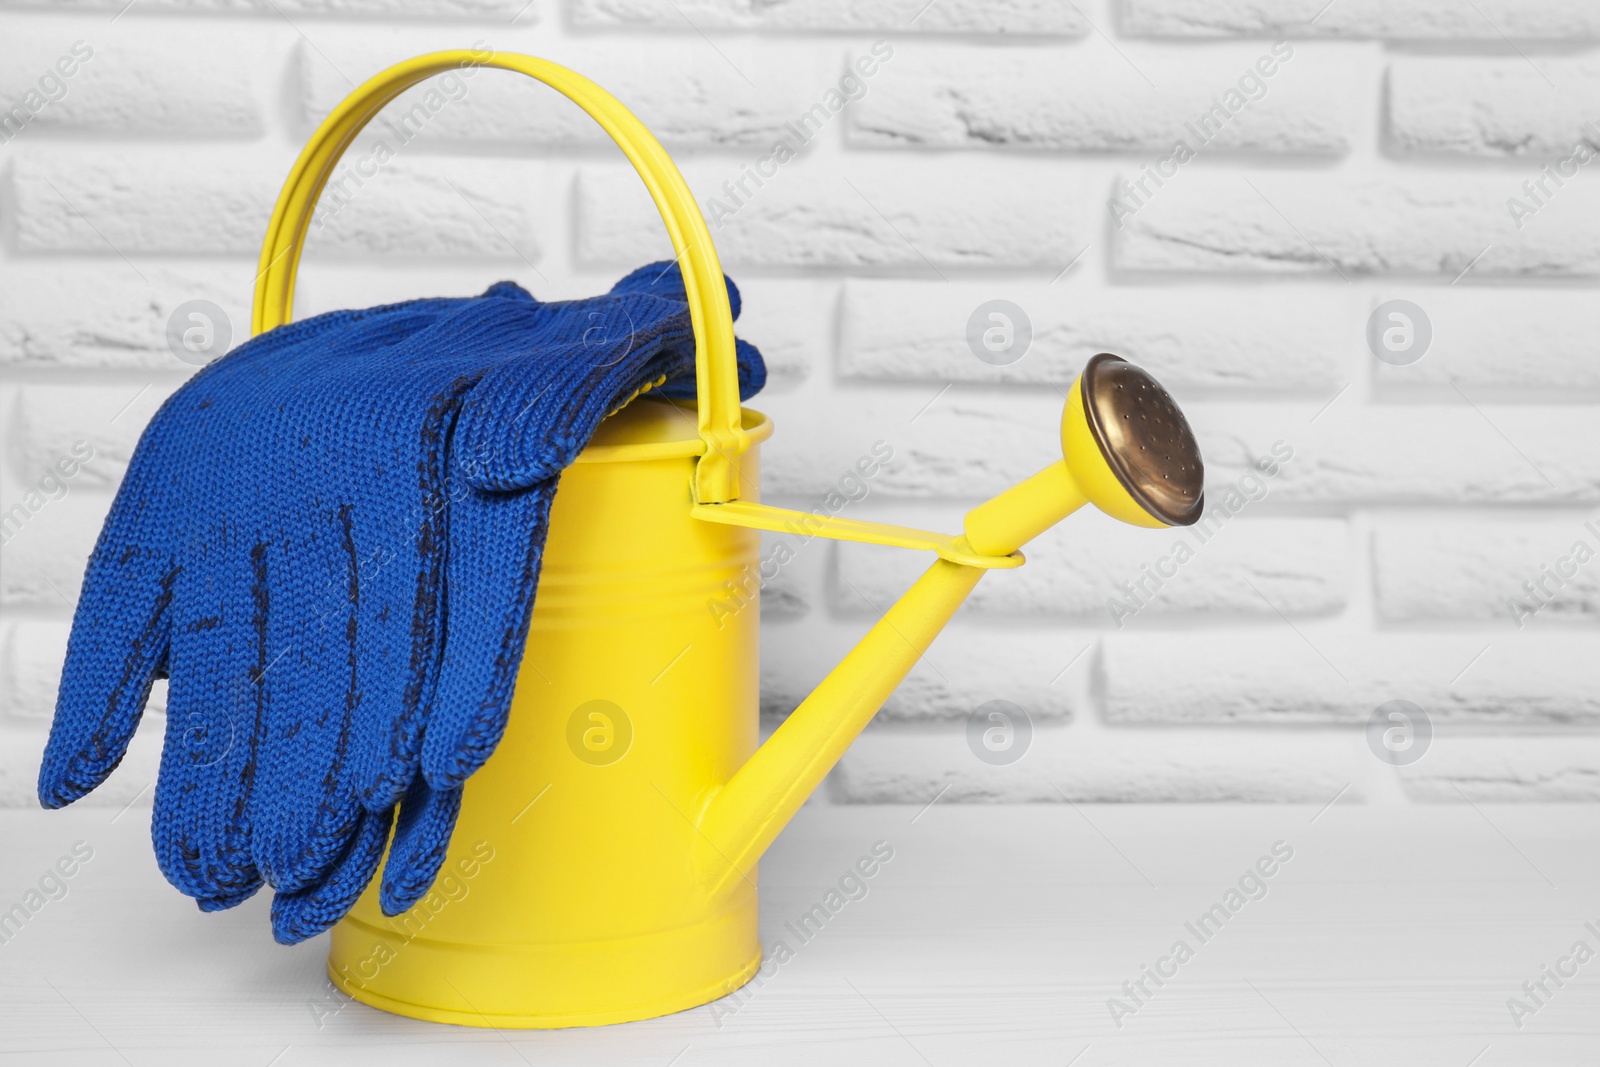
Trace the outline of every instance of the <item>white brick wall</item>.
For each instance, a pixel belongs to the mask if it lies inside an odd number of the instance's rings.
[[[236,344],[245,337],[258,242],[280,183],[306,134],[355,83],[408,54],[478,43],[566,62],[622,96],[669,146],[706,208],[720,252],[746,293],[741,331],[767,352],[773,384],[759,403],[780,425],[764,456],[768,500],[809,508],[880,439],[896,452],[849,514],[954,529],[964,509],[1057,456],[1061,398],[1086,357],[1109,348],[1147,365],[1178,394],[1203,440],[1213,500],[1237,505],[1213,533],[1133,531],[1086,513],[1039,539],[1021,571],[991,574],[848,756],[826,794],[834,802],[1020,800],[1286,800],[1384,803],[1600,799],[1600,522],[1600,303],[1600,180],[1587,160],[1600,135],[1600,10],[1587,0],[1109,0],[1069,5],[1051,0],[278,0],[270,9],[244,0],[0,0],[0,111],[10,110],[0,149],[0,510],[44,499],[0,549],[0,805],[28,804],[81,568],[142,424],[193,369],[167,349],[167,320],[189,299],[222,306]],[[488,72],[461,83],[414,137],[376,123],[350,151],[398,150],[317,229],[301,278],[299,314],[436,293],[468,293],[508,276],[551,298],[594,292],[667,245],[635,175],[570,103],[509,75]],[[793,706],[927,561],[904,553],[815,541],[766,589],[762,706],[773,720]],[[1377,705],[1400,697],[1424,707],[1436,733],[1421,762],[1394,769],[1371,754],[1362,729]],[[1027,755],[1005,767],[979,761],[966,744],[968,715],[995,698],[1021,705],[1035,726]],[[974,309],[999,298],[1026,310],[1032,348],[1008,367],[978,361],[964,339]],[[1396,298],[1424,308],[1432,347],[1410,366],[1381,364],[1367,348],[1368,316]],[[856,98],[760,184],[750,178],[771,144],[833,89]],[[151,780],[161,723],[156,715],[99,803],[124,805]],[[54,461],[82,440],[96,455],[60,492],[38,493]],[[1278,442],[1294,452],[1270,478],[1251,471]],[[842,80],[882,40],[873,73]]]

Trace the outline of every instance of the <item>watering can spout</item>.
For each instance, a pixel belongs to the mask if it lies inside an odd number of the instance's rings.
[[[1063,458],[966,514],[963,535],[949,540],[934,563],[734,775],[705,799],[700,813],[697,867],[714,891],[724,891],[746,878],[760,857],[921,656],[988,569],[1018,563],[1017,549],[1088,502],[1131,525],[1155,528],[1194,524],[1203,511],[1203,467],[1193,433],[1171,397],[1149,374],[1114,355],[1094,356],[1072,387],[1062,421]],[[870,540],[838,531],[834,536]]]

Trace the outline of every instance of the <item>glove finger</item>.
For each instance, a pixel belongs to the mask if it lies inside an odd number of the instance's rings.
[[[259,735],[266,709],[261,677],[271,669],[273,652],[267,642],[268,546],[246,547],[219,533],[214,551],[192,561],[179,575],[172,629],[167,729],[156,792],[152,831],[158,863],[167,879],[183,893],[201,900],[232,901],[257,888],[262,878],[251,857],[249,798],[256,778]]]
[[[393,916],[409,910],[429,891],[442,865],[459,810],[461,789],[433,790],[420,777],[415,780],[402,801],[380,891],[380,904],[385,915]]]
[[[272,902],[272,921],[275,940],[289,946],[306,940],[328,929],[347,913],[370,882],[382,857],[393,819],[393,809],[377,813],[363,812],[341,855],[321,883],[296,893],[277,893]]]
[[[268,708],[259,756],[257,785],[251,796],[252,853],[258,869],[280,894],[294,894],[315,885],[341,856],[362,812],[352,785],[349,757],[351,717],[363,697],[357,663],[357,624],[362,590],[353,530],[354,508],[342,505],[307,542],[272,551],[269,569],[270,608],[267,619],[267,644],[278,652],[263,682]],[[323,593],[306,595],[308,585]]]
[[[261,889],[265,882],[259,875],[252,880],[242,885],[240,889],[231,895],[216,897],[206,897],[195,899],[199,910],[207,913],[223,911],[236,907],[252,897]]]
[[[100,784],[120,763],[143,712],[153,682],[165,663],[168,649],[170,611],[178,570],[168,557],[131,548],[117,549],[107,546],[91,557],[73,624],[59,689],[55,715],[39,772],[38,797],[45,808],[58,808],[74,801]]]
[[[153,681],[164,670],[170,630],[169,617],[178,570],[173,547],[184,515],[172,513],[169,498],[187,457],[169,448],[172,423],[168,402],[146,426],[88,561],[65,657],[55,715],[39,773],[38,796],[44,808],[59,808],[92,790],[119,764],[140,719]]]
[[[503,734],[524,650],[541,564],[550,508],[558,479],[552,478],[525,491],[507,494],[468,489],[452,503],[452,548],[448,566],[451,591],[473,590],[470,600],[457,591],[450,604],[435,705],[424,740],[422,770],[428,784],[438,791],[457,788],[490,757]]]
[[[361,529],[360,557],[373,563],[367,586],[375,592],[362,606],[358,622],[359,670],[367,693],[354,712],[356,779],[363,807],[372,812],[397,804],[417,773],[427,721],[433,704],[445,615],[444,586],[451,514],[446,451],[464,393],[472,386],[471,378],[460,378],[434,400],[420,426],[420,455],[416,462],[420,490],[411,509],[391,509],[399,514],[372,515],[371,533]]]

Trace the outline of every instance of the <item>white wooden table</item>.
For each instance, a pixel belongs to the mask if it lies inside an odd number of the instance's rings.
[[[323,939],[287,950],[270,941],[265,895],[228,914],[203,916],[160,879],[149,849],[147,809],[0,813],[0,909],[10,908],[79,840],[95,855],[0,950],[0,1062],[45,1065],[566,1064],[725,1065],[1184,1064],[1483,1066],[1600,1064],[1600,957],[1583,965],[1517,1026],[1506,1003],[1521,990],[1581,940],[1599,952],[1600,868],[1600,808],[1501,806],[1380,807],[952,806],[930,807],[810,807],[762,864],[763,943],[787,940],[795,956],[745,998],[641,1023],[589,1030],[505,1032],[437,1026],[385,1015],[332,994],[322,972]],[[895,857],[804,945],[787,928],[881,839]],[[1281,840],[1294,855],[1204,943],[1187,928]],[[1122,989],[1183,939],[1194,954],[1137,1006]],[[1114,1024],[1107,1002],[1113,996],[1138,1009]]]

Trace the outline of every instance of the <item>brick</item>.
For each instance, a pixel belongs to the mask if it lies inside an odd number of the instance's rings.
[[[1528,5],[1514,0],[1476,0],[1468,5],[1452,0],[1410,0],[1402,5],[1385,0],[1342,0],[1329,6],[1325,0],[1229,0],[1220,4],[1211,0],[1121,0],[1119,28],[1126,35],[1173,37],[1260,36],[1318,36],[1385,39],[1499,41],[1508,38],[1526,40],[1584,40],[1600,36],[1600,15],[1587,0],[1558,0]]]
[[[384,17],[412,21],[420,19],[481,19],[503,23],[514,18],[520,26],[537,22],[540,5],[521,0],[347,0],[274,0],[274,7],[281,15],[339,18],[364,17]],[[152,12],[172,12],[197,15],[232,14],[261,17],[263,8],[254,0],[139,0],[130,12],[135,18]],[[0,0],[0,6],[15,8],[48,8],[53,11],[118,11],[129,6],[126,0]]]
[[[86,564],[110,505],[111,495],[78,489],[49,502],[35,512],[0,545],[0,608],[30,607],[67,617],[76,603]]]
[[[256,271],[254,264],[213,265],[206,271],[143,267],[144,277],[114,257],[104,261],[66,266],[13,261],[0,267],[0,287],[9,297],[0,310],[0,364],[32,369],[133,370],[187,374],[197,368],[174,354],[167,342],[168,323],[182,303],[206,299],[224,310],[233,346],[244,341],[250,330],[250,289]],[[92,301],[79,298],[82,292],[93,293]]]
[[[755,277],[738,282],[742,299],[741,315],[735,326],[737,335],[758,347],[768,368],[768,384],[755,402],[758,409],[772,395],[797,389],[810,378],[814,368],[825,366],[832,348],[834,309],[837,299],[837,286],[830,282],[792,281]]]
[[[1387,141],[1395,152],[1436,153],[1498,158],[1528,156],[1542,162],[1546,157],[1571,155],[1577,142],[1600,139],[1583,128],[1600,114],[1600,66],[1591,61],[1543,56],[1536,62],[1519,57],[1468,57],[1412,56],[1397,59],[1388,69]]]
[[[1003,633],[958,622],[942,633],[884,705],[878,716],[885,721],[965,720],[979,706],[993,699],[1007,699],[1026,709],[1035,721],[1065,721],[1076,713],[1072,673],[1062,674],[1092,638],[1044,631]],[[765,627],[761,690],[761,708],[768,717],[786,717],[845,655],[867,629],[862,620],[829,621],[813,618],[803,624],[782,624]],[[1087,669],[1081,658],[1072,671]]]
[[[351,169],[360,164],[360,157],[347,157],[325,188],[307,246],[309,256],[322,248],[353,255],[455,256],[492,258],[532,265],[541,258],[542,240],[536,220],[536,207],[542,198],[540,166],[503,161],[456,159],[396,159],[364,188]],[[334,190],[350,190],[342,206]]]
[[[314,223],[307,245],[307,256],[316,256],[320,248],[351,256],[455,257],[497,259],[536,270],[544,241],[536,225],[534,205],[541,196],[535,168],[491,161],[441,160],[404,160],[385,168],[369,189],[361,189],[341,205],[325,190],[318,216],[327,223]],[[329,189],[349,175],[348,163],[330,179]]]
[[[803,53],[764,45],[723,49],[729,61],[708,61],[699,49],[665,49],[650,41],[619,41],[563,48],[549,57],[583,74],[623,101],[663,143],[673,147],[768,147],[784,133],[784,124],[802,114],[836,77]],[[521,144],[544,146],[610,146],[610,138],[593,118],[545,86],[521,74],[469,70],[436,77],[391,102],[368,129],[392,145]],[[298,117],[307,134],[352,90],[348,78],[359,83],[406,55],[393,45],[368,42],[319,40],[316,50],[302,44],[298,57]],[[740,70],[760,72],[760,82],[747,81]]]
[[[106,160],[103,153],[60,152],[17,160],[13,170],[17,245],[26,252],[81,252],[128,257],[141,271],[140,256],[157,253],[258,255],[274,201],[292,162],[287,155],[256,150],[226,153],[226,158],[197,165],[186,150],[139,148]],[[516,261],[538,257],[532,206],[538,202],[537,166],[496,160],[394,159],[359,187],[349,168],[363,161],[359,156],[344,163],[330,181],[308,239],[308,256],[328,251],[345,254],[491,257]],[[335,189],[348,190],[347,200],[335,200]]]
[[[23,438],[22,459],[24,482],[31,486],[55,470],[58,460],[72,456],[79,441],[86,443],[95,453],[66,484],[72,493],[91,486],[115,487],[119,482],[146,423],[174,388],[170,383],[140,385],[128,384],[113,386],[67,386],[29,385],[20,389],[18,425]]]
[[[1588,516],[1575,515],[1560,519],[1471,518],[1448,521],[1396,521],[1379,524],[1373,539],[1377,605],[1382,618],[1398,621],[1479,619],[1516,627],[1557,622],[1593,622],[1600,614],[1600,533],[1584,524]]]
[[[849,141],[866,146],[1033,148],[1094,152],[1170,153],[1179,137],[1199,148],[1200,136],[1185,129],[1185,121],[1197,121],[1227,92],[1236,90],[1252,101],[1217,127],[1200,151],[1339,155],[1351,147],[1346,102],[1361,96],[1354,68],[1341,56],[1286,48],[1290,58],[1281,62],[1264,45],[1230,46],[1197,54],[1162,47],[1128,48],[1126,64],[1064,63],[1057,53],[1038,50],[918,44],[904,46],[868,85],[865,95],[849,113]],[[1145,79],[1144,69],[1159,74],[1160,88]],[[1254,66],[1259,59],[1272,74],[1264,78]]]
[[[834,800],[850,803],[903,803],[924,806],[938,796],[939,803],[988,802],[1293,802],[1323,805],[1344,790],[1340,803],[1362,803],[1373,791],[1370,781],[1383,769],[1358,739],[1319,732],[1237,731],[1220,744],[1215,731],[1091,731],[1075,726],[1065,729],[1049,724],[1035,730],[1029,750],[1014,764],[995,766],[980,761],[968,747],[963,733],[884,728],[868,729],[846,754],[830,782]]]
[[[1593,737],[1557,734],[1516,737],[1460,737],[1439,745],[1417,763],[1398,769],[1404,794],[1413,801],[1430,803],[1491,802],[1592,802],[1600,799],[1600,741]]]
[[[239,34],[173,24],[156,27],[120,25],[114,37],[67,21],[53,20],[12,28],[0,44],[0,100],[14,118],[30,115],[20,130],[8,123],[3,140],[44,129],[116,135],[141,134],[192,137],[258,137],[266,130],[260,78],[250,57],[249,40]]]
[[[1069,519],[1028,545],[1026,566],[985,576],[966,602],[972,612],[1040,617],[1070,616],[1104,628],[1141,627],[1158,615],[1309,616],[1333,614],[1345,608],[1349,534],[1343,520],[1247,518],[1227,525],[1207,536],[1193,530],[1131,531],[1098,514]],[[846,613],[876,615],[903,592],[931,560],[926,554],[842,542],[834,593],[836,608]],[[952,513],[933,528],[959,530],[960,513]]]
[[[1255,174],[1180,173],[1135,209],[1114,233],[1113,264],[1127,270],[1272,273],[1425,274],[1452,280],[1470,270],[1473,280],[1497,276],[1590,276],[1600,269],[1600,189],[1592,183],[1568,183],[1530,217],[1515,218],[1507,204],[1522,192],[1511,174],[1467,179],[1441,173],[1430,179],[1377,180]]]
[[[845,285],[839,371],[843,378],[876,381],[954,381],[1070,384],[1093,354],[1109,350],[1142,365],[1170,388],[1236,391],[1332,391],[1349,380],[1348,353],[1359,341],[1360,311],[1351,294],[1285,286],[1268,290],[1194,286],[1165,291],[1153,302],[1148,290],[1063,283],[949,283],[853,279]],[[978,358],[966,341],[969,322],[985,302],[1002,298],[1022,307],[1032,328],[1032,340],[1025,354],[1014,363],[997,367]]]
[[[0,636],[0,655],[4,656],[5,676],[0,681],[0,715],[12,721],[47,721],[53,713],[60,670],[65,654],[69,627],[65,623],[40,623],[9,624]]]
[[[1390,288],[1369,298],[1364,315],[1391,299],[1405,298],[1419,305],[1428,319],[1433,341],[1420,361],[1401,367],[1373,360],[1379,390],[1401,393],[1417,389],[1459,403],[1463,392],[1475,401],[1493,400],[1520,393],[1532,399],[1548,399],[1553,389],[1566,401],[1586,390],[1600,390],[1600,361],[1595,360],[1592,338],[1600,327],[1600,308],[1584,290],[1544,290],[1521,287],[1497,290],[1453,288]]]
[[[21,158],[14,163],[12,175],[17,246],[25,252],[85,252],[110,256],[149,253],[258,252],[275,196],[274,188],[288,172],[288,160],[281,166],[251,166],[236,155],[198,169],[185,151],[138,148],[119,153],[115,161],[61,151]],[[130,261],[130,270],[143,272]]]
[[[1437,724],[1489,724],[1518,728],[1532,724],[1594,724],[1600,720],[1600,662],[1585,650],[1582,636],[1549,632],[1516,636],[1502,631],[1441,634],[1359,634],[1333,624],[1301,624],[1298,632],[1281,623],[1249,633],[1132,633],[1108,636],[1104,645],[1105,715],[1112,722],[1151,724],[1215,723],[1364,724],[1378,706],[1392,699],[1412,700]]]
[[[741,165],[700,163],[684,171],[700,201],[724,266],[894,267],[926,274],[945,268],[1009,266],[1059,269],[1080,252],[1088,240],[1076,199],[1053,166],[965,159],[925,170],[911,183],[905,168],[876,161],[841,169],[836,163],[801,157],[778,168],[774,176],[734,204],[723,187],[743,174]],[[631,168],[593,167],[579,174],[577,253],[583,264],[631,264],[673,256],[658,214]],[[720,218],[711,198],[734,208]]]
[[[1075,6],[1043,0],[942,0],[930,5],[924,0],[781,0],[764,3],[741,0],[572,0],[571,15],[577,25],[610,28],[643,25],[682,30],[685,22],[698,29],[749,29],[769,31],[878,31],[938,33],[1024,34],[1032,36],[1078,36],[1087,32],[1087,24]]]
[[[1270,499],[1272,508],[1280,504],[1516,505],[1600,503],[1600,457],[1590,445],[1598,414],[1591,405],[1440,404],[1364,406],[1348,395],[1327,401],[1238,404],[1190,400],[1179,390],[1177,397],[1196,432],[1207,469],[1209,510],[1226,501],[1233,514],[1257,506],[1244,501]],[[825,406],[803,398],[774,397],[762,405],[782,428],[763,449],[767,491],[815,496],[828,492],[881,439],[895,455],[871,480],[870,491],[884,496],[973,500],[989,497],[1060,457],[1059,426],[1063,397],[1054,387],[998,393],[962,386],[942,387],[837,393]],[[1279,441],[1293,453],[1271,478],[1246,477]]]
[[[1207,406],[1195,415],[1215,501],[1220,499],[1221,488],[1247,474],[1250,458],[1268,454],[1274,440],[1284,440],[1295,452],[1269,484],[1273,501],[1285,503],[1359,502],[1448,505],[1476,504],[1579,503],[1600,499],[1600,459],[1582,444],[1591,435],[1596,413],[1584,406],[1474,405],[1363,406],[1346,398],[1337,400],[1314,421],[1261,419],[1263,412]]]

